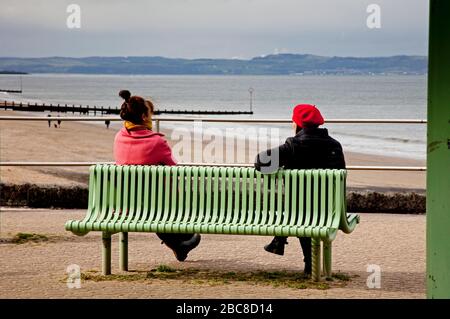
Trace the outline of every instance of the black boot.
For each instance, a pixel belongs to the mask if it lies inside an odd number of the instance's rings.
[[[189,252],[198,246],[201,240],[201,238],[200,234],[195,233],[189,240],[181,241],[180,246],[176,255],[177,260],[182,261],[186,259]]]
[[[311,238],[307,237],[299,237],[299,239],[302,249],[304,258],[303,260],[305,264],[304,270],[304,274],[309,276],[312,272],[312,266],[311,247]]]
[[[158,237],[162,240],[162,244],[164,244],[172,250],[175,256],[178,261],[183,261],[186,259],[189,252],[196,247],[197,247],[201,239],[200,234],[167,234],[157,233]]]
[[[267,245],[263,248],[268,252],[273,253],[279,255],[284,255],[284,252],[285,246],[287,243],[287,237],[283,237],[278,236],[274,237],[270,244]]]
[[[312,272],[312,266],[311,262],[305,262],[304,273],[307,276],[311,276]]]

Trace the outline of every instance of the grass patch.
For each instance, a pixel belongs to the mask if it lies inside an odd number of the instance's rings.
[[[154,271],[164,273],[164,272],[169,273],[177,272],[176,271],[176,269],[174,269],[168,266],[164,265],[159,265],[155,270],[151,270]]]
[[[121,282],[128,281],[138,281],[145,280],[145,275],[143,276],[140,274],[135,274],[131,275],[125,274],[114,274],[106,276],[102,275],[98,275],[93,273],[89,273],[85,272],[87,273],[81,273],[81,277],[80,275],[81,280],[88,281],[100,282],[103,281],[123,281]]]
[[[339,273],[334,273],[332,277],[333,278],[335,278],[342,281],[350,281],[350,276],[346,274],[338,272]]]
[[[35,243],[47,241],[50,239],[47,236],[39,234],[31,233],[18,233],[11,239],[11,243],[19,244],[23,244],[29,242],[33,242]]]
[[[270,272],[266,271],[246,272],[225,272],[190,268],[186,269],[175,269],[165,265],[160,265],[157,267],[147,272],[134,272],[123,274],[105,276],[92,272],[86,272],[81,274],[81,280],[100,282],[98,281],[146,281],[150,282],[153,280],[178,280],[188,284],[213,286],[230,284],[240,282],[245,282],[252,285],[269,285],[274,287],[278,287],[298,289],[328,289],[334,287],[345,287],[350,279],[348,275],[341,273],[336,273],[327,281],[315,282],[302,273],[287,271],[278,271]]]

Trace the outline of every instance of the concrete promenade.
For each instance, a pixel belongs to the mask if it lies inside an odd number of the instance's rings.
[[[0,209],[0,298],[183,298],[187,299],[202,298],[393,298],[425,298],[425,215],[361,214],[361,223],[351,235],[340,232],[333,246],[333,271],[348,274],[351,279],[345,287],[334,287],[324,290],[312,288],[300,289],[238,281],[220,284],[173,279],[168,280],[154,279],[131,281],[114,280],[110,281],[81,281],[81,289],[69,289],[65,281],[67,277],[66,268],[73,263],[79,265],[82,273],[101,270],[101,233],[90,233],[84,237],[78,237],[64,230],[64,222],[70,219],[81,219],[85,214],[85,210],[14,209],[5,207]],[[296,238],[290,238],[284,256],[271,255],[263,250],[263,245],[270,241],[270,237],[215,235],[203,235],[199,247],[190,253],[188,259],[183,263],[176,261],[171,251],[161,244],[155,234],[143,234],[129,233],[129,267],[133,274],[147,271],[160,265],[165,265],[179,269],[191,268],[225,272],[274,271],[280,270],[301,271],[303,266],[299,243]],[[47,236],[49,240],[36,243],[13,244],[9,240],[18,233],[34,233]],[[378,265],[381,270],[381,289],[368,289],[366,282],[371,273],[367,271],[367,265]],[[118,270],[118,234],[113,239],[113,274],[121,274]]]

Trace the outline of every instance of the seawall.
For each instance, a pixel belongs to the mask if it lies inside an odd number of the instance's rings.
[[[33,208],[87,208],[88,198],[88,187],[41,185],[31,184],[10,184],[0,183],[0,206],[25,206]],[[415,191],[408,192],[399,192],[387,191],[387,192],[368,190],[347,190],[347,212],[372,213],[422,214],[425,214],[426,208],[426,195]]]

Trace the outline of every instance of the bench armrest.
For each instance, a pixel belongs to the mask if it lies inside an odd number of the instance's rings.
[[[357,214],[353,213],[343,213],[341,216],[340,229],[345,233],[351,233],[359,222],[361,217]]]

